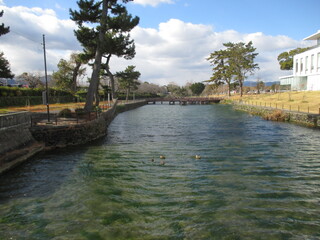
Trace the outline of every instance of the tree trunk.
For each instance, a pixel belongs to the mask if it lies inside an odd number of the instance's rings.
[[[99,89],[100,79],[99,79],[96,90],[95,95],[95,106],[99,106],[100,100]]]
[[[228,95],[230,98],[231,94],[230,87],[230,82],[227,82],[228,90]]]
[[[74,69],[73,68],[72,84],[72,91],[75,93],[77,90],[77,78],[79,70],[81,66],[81,62],[76,62],[76,65]]]
[[[129,99],[130,90],[130,87],[128,88],[127,88],[126,101],[127,103]]]
[[[104,41],[104,37],[106,32],[107,17],[108,7],[108,0],[103,0],[102,17],[101,15],[99,38],[97,43],[97,47],[95,55],[95,60],[93,65],[93,69],[90,83],[86,98],[86,103],[84,108],[86,112],[88,112],[92,111],[93,106],[94,96],[96,93],[99,81],[99,77],[100,73],[102,56],[102,45]]]
[[[110,79],[111,83],[111,97],[112,99],[116,99],[117,97],[115,91],[115,82],[114,77],[110,70],[109,65],[110,60],[111,56],[111,53],[107,58],[106,64],[106,68],[107,74]]]

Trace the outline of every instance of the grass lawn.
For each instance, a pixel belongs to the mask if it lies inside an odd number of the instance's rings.
[[[320,113],[320,91],[304,91],[302,92],[292,92],[272,93],[260,94],[244,95],[241,99],[240,95],[231,96],[229,100],[237,101],[241,100],[249,104],[261,106],[274,107],[274,108],[290,110],[294,111],[307,112],[318,114]]]
[[[34,112],[46,112],[47,110],[47,106],[45,105],[36,105],[32,106],[18,107],[13,107],[1,108],[0,110],[0,114],[3,114],[13,112],[27,111]],[[83,108],[85,104],[86,103],[66,103],[64,104],[50,104],[49,107],[50,112],[52,112],[57,113],[63,109],[67,108],[73,110],[77,108]],[[104,102],[100,102],[100,107],[107,108],[108,102],[106,101]]]

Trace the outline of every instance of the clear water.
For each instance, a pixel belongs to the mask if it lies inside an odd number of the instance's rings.
[[[36,157],[16,170],[0,177],[0,239],[170,239],[320,239],[320,131],[282,123],[268,122],[241,112],[233,111],[230,106],[218,105],[186,106],[150,105],[118,115],[110,126],[107,137],[90,145],[53,151]],[[159,155],[164,155],[167,159],[161,160]],[[200,155],[201,159],[195,159],[195,155]]]

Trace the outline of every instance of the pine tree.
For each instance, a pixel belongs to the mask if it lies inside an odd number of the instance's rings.
[[[256,48],[254,48],[251,41],[247,44],[242,42],[236,43],[231,43],[231,42],[222,44],[227,48],[223,50],[216,51],[210,55],[208,59],[211,63],[213,67],[213,75],[208,82],[214,82],[218,85],[221,83],[227,83],[229,96],[230,96],[230,90],[232,84],[238,84],[240,87],[241,97],[243,93],[243,87],[244,81],[247,77],[248,74],[252,74],[256,69],[259,69],[258,64],[254,63],[254,60],[258,53],[255,53]]]
[[[3,22],[0,26],[0,36],[6,34],[10,32],[10,27],[5,27]],[[0,17],[2,17],[4,12],[3,9],[0,13]]]
[[[74,32],[78,40],[84,48],[85,53],[90,56],[94,56],[93,70],[89,87],[86,99],[85,110],[92,111],[94,98],[97,93],[99,82],[99,78],[102,61],[102,56],[104,55],[109,44],[106,37],[108,30],[116,26],[112,26],[112,18],[120,15],[127,10],[123,5],[119,4],[117,0],[102,0],[98,1],[92,0],[79,0],[77,3],[80,10],[76,11],[70,10],[71,19],[75,21],[79,28]],[[88,27],[83,24],[88,23],[95,27]],[[123,4],[133,0],[122,0]],[[118,21],[116,24],[122,25]]]
[[[133,65],[126,67],[125,71],[117,72],[116,75],[119,80],[119,82],[120,86],[126,90],[126,101],[128,101],[130,92],[132,90],[136,90],[138,85],[140,85],[140,82],[138,82],[138,78],[141,76],[140,72],[136,71],[135,70],[135,66],[131,66]]]
[[[128,60],[134,58],[135,54],[135,47],[134,40],[131,40],[129,32],[139,23],[139,17],[132,18],[132,16],[128,14],[126,9],[122,14],[116,17],[110,18],[109,22],[111,22],[109,31],[106,34],[106,43],[104,51],[104,55],[103,55],[106,59],[105,63],[103,64],[103,68],[106,72],[111,81],[111,88],[112,98],[116,98],[115,87],[115,83],[113,75],[110,69],[110,60],[113,55],[119,57],[123,57]]]
[[[10,69],[10,65],[8,60],[4,57],[4,53],[2,52],[0,52],[0,78],[13,78],[14,76],[11,71]],[[5,34],[9,33],[10,29],[9,27],[5,27],[3,22],[0,26],[0,36]],[[2,10],[0,13],[0,17],[2,17],[4,12]]]
[[[213,67],[213,74],[211,78],[206,82],[212,82],[217,86],[222,85],[220,84],[226,83],[228,87],[228,95],[231,96],[231,85],[233,78],[232,72],[229,64],[230,54],[229,56],[229,51],[225,50],[219,50],[212,53],[211,53],[209,58],[206,59],[210,61],[210,62]]]
[[[229,53],[229,66],[232,73],[235,81],[239,84],[240,88],[240,94],[242,98],[243,92],[243,86],[244,82],[247,77],[248,74],[253,74],[253,72],[257,69],[259,69],[258,64],[254,63],[254,60],[258,53],[255,53],[256,48],[253,47],[252,41],[250,41],[250,42],[246,44],[242,42],[236,43],[231,43],[231,42],[223,44],[227,49]]]

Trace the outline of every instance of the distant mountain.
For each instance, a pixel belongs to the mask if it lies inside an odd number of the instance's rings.
[[[244,84],[245,87],[256,87],[257,83],[256,81],[245,81]],[[272,82],[265,82],[265,86],[266,86],[268,87],[273,85],[274,84],[280,84],[280,81],[274,81]]]
[[[24,85],[26,84],[27,86],[27,83],[23,81],[19,81],[19,83],[16,79],[16,78],[11,79],[1,78],[0,79],[0,86],[17,86],[21,84]],[[40,77],[40,81],[44,83],[44,85],[46,81],[44,76],[42,77]],[[52,80],[52,76],[50,75],[47,76],[48,83]]]

